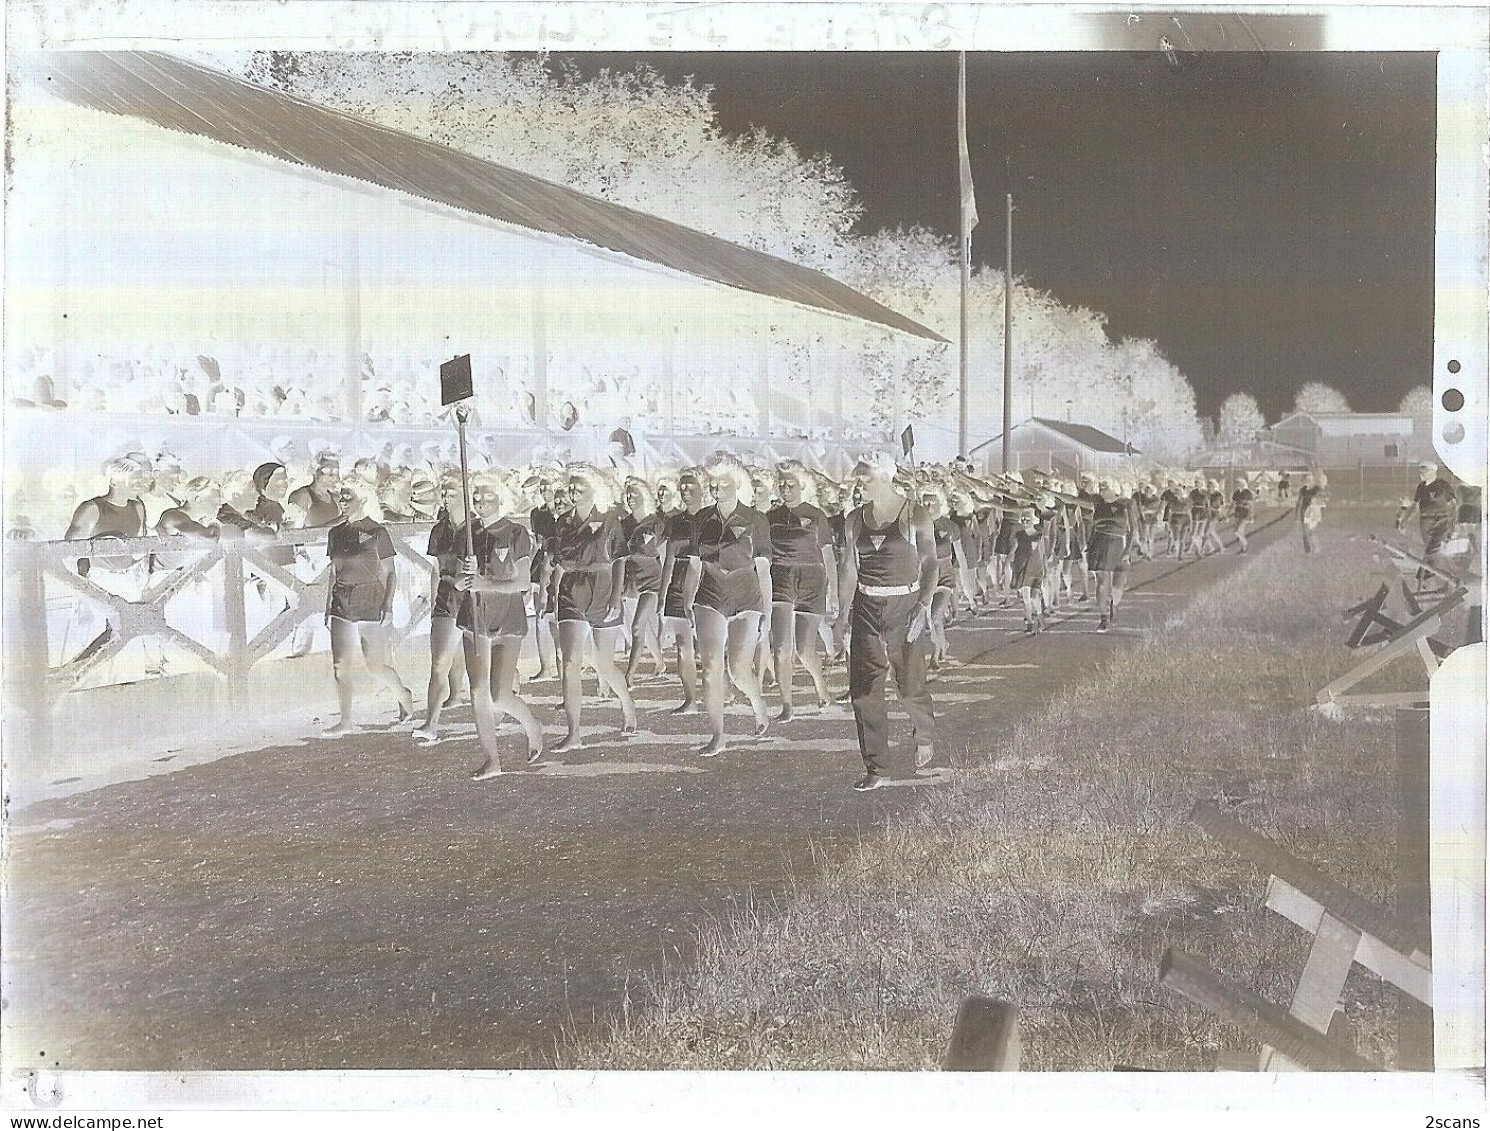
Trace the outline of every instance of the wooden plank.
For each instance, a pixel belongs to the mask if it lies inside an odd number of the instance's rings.
[[[1383,583],[1374,596],[1341,612],[1341,619],[1347,621],[1354,617],[1365,615],[1369,616],[1378,613],[1382,608],[1390,592],[1389,586]]]
[[[1321,704],[1339,701],[1341,694],[1376,672],[1415,650],[1417,638],[1433,634],[1439,629],[1440,623],[1436,617],[1425,622],[1409,633],[1404,635],[1322,689],[1316,696],[1316,701]]]
[[[1366,693],[1354,695],[1344,695],[1335,697],[1332,702],[1340,706],[1365,706],[1383,708],[1405,708],[1428,707],[1430,700],[1430,691],[1426,688],[1417,692],[1400,692]]]
[[[1159,980],[1163,985],[1240,1029],[1254,1039],[1277,1050],[1299,1065],[1312,1070],[1335,1071],[1379,1071],[1378,1067],[1352,1050],[1334,1043],[1252,990],[1230,984],[1203,964],[1171,948],[1161,962]]]
[[[1340,998],[1362,934],[1327,913],[1322,913],[1314,934],[1314,940],[1288,1013],[1321,1033],[1328,1034],[1336,1017]],[[1265,1071],[1291,1070],[1302,1067],[1268,1046],[1264,1046],[1260,1059],[1260,1070]]]
[[[1432,979],[1431,962],[1421,950],[1407,956],[1380,939],[1362,932],[1353,959],[1374,974],[1426,1004],[1431,1004]],[[1322,905],[1284,880],[1270,876],[1265,906],[1311,934],[1317,931],[1326,912]]]
[[[943,1067],[949,1071],[1018,1071],[1020,1062],[1020,1045],[1016,1008],[1013,1004],[986,997],[975,996],[965,999],[960,1005]]]
[[[1274,842],[1223,813],[1212,802],[1200,802],[1192,809],[1191,816],[1208,835],[1248,860],[1261,871],[1284,880],[1319,903],[1329,912],[1364,933],[1373,935],[1408,956],[1416,950],[1427,951],[1427,925],[1406,923],[1392,911],[1352,892],[1314,867],[1289,853]]]

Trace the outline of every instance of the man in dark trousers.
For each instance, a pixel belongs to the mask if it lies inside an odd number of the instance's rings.
[[[918,769],[933,758],[934,728],[932,704],[927,682],[930,613],[938,572],[933,524],[924,508],[901,495],[894,488],[895,463],[886,452],[865,455],[853,470],[862,492],[862,503],[846,519],[843,588],[842,616],[849,619],[849,689],[866,775],[853,787],[861,792],[879,788],[888,769],[888,715],[885,694],[885,676],[893,672],[900,700],[911,717]]]
[[[1400,513],[1396,525],[1399,532],[1403,530],[1407,518],[1416,510],[1419,516],[1420,533],[1424,543],[1424,557],[1431,565],[1439,566],[1439,556],[1444,543],[1452,536],[1458,517],[1459,501],[1454,486],[1440,476],[1437,462],[1425,461],[1419,465],[1420,481],[1409,504]],[[1418,579],[1420,586],[1425,582],[1425,571],[1420,571]]]

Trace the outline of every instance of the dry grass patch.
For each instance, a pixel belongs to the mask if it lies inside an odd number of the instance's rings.
[[[975,992],[1018,1002],[1027,1069],[1107,1070],[1120,1063],[1172,1070],[1210,1068],[1218,1050],[1249,1047],[1242,1036],[1157,985],[1159,957],[1171,943],[1286,1006],[1309,942],[1299,930],[1261,907],[1266,878],[1205,838],[1186,816],[1197,799],[1220,799],[1247,822],[1364,895],[1390,903],[1395,848],[1394,749],[1390,715],[1328,721],[1308,710],[1316,690],[1352,665],[1338,613],[1375,588],[1366,550],[1337,542],[1329,558],[1305,560],[1290,539],[1273,545],[1090,678],[1060,693],[1042,716],[1009,728],[986,747],[959,754],[955,780],[775,907],[748,907],[702,931],[693,966],[662,970],[633,992],[622,1014],[595,1031],[571,1034],[560,1059],[563,1067],[738,1069],[930,1069],[939,1063],[959,1001]],[[1393,993],[1358,970],[1347,987],[1347,1022],[1364,1055],[1390,1063]]]

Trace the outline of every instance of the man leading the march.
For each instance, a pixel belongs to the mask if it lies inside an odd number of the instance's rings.
[[[849,617],[849,689],[866,775],[853,788],[863,792],[880,786],[888,767],[888,715],[885,693],[886,674],[893,673],[900,699],[910,717],[917,749],[916,766],[925,766],[933,756],[934,727],[932,704],[927,682],[930,613],[938,572],[933,524],[924,508],[901,495],[894,486],[895,463],[887,453],[869,453],[853,469],[862,493],[862,504],[847,516],[845,531],[844,596],[840,617]]]

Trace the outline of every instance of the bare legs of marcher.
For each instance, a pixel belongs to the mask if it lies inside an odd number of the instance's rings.
[[[638,596],[631,622],[631,642],[624,682],[629,687],[633,687],[639,660],[644,647],[653,660],[654,676],[665,675],[666,669],[658,628],[657,608],[659,596],[656,592],[643,592]]]
[[[693,627],[685,617],[664,617],[664,627],[671,630],[675,644],[679,678],[684,698],[680,705],[669,712],[678,715],[699,713],[698,692],[698,669]]]
[[[481,638],[465,634],[465,652],[473,690],[473,704],[478,734],[485,756],[481,766],[471,775],[477,782],[502,774],[496,744],[496,724],[504,715],[514,718],[523,729],[527,741],[529,765],[540,761],[544,755],[544,738],[542,729],[526,703],[515,692],[515,678],[522,641],[516,638]]]
[[[616,648],[621,632],[621,625],[608,628],[594,628],[584,620],[565,620],[558,623],[558,640],[567,734],[555,751],[568,752],[581,748],[580,724],[583,693],[581,679],[587,646],[593,642],[589,657],[601,683],[620,700],[623,712],[622,736],[634,733],[637,726],[635,707],[623,675],[615,663]]]
[[[793,685],[796,660],[800,659],[813,683],[819,710],[825,709],[831,702],[823,669],[822,657],[816,642],[825,617],[817,614],[796,612],[792,604],[772,603],[771,639],[775,646],[775,670],[781,706],[777,719],[788,722],[793,716]]]
[[[461,670],[462,633],[453,617],[432,618],[430,640],[431,660],[430,675],[427,690],[426,712],[423,723],[412,733],[423,742],[430,743],[436,741],[439,718],[442,709],[452,706],[456,697],[455,687]]]
[[[769,727],[769,719],[754,668],[754,656],[758,646],[760,612],[747,612],[728,619],[715,609],[700,605],[694,609],[702,667],[704,711],[710,722],[711,740],[697,751],[701,756],[711,757],[721,752],[726,745],[724,716],[726,665],[729,679],[749,700],[756,722],[756,735],[764,735]]]
[[[340,718],[338,722],[324,732],[331,736],[349,734],[352,730],[353,701],[357,679],[355,668],[359,652],[368,673],[375,681],[396,692],[399,698],[399,720],[410,717],[414,711],[412,693],[403,684],[389,657],[388,625],[372,622],[356,622],[334,616],[329,619],[333,662],[333,674],[337,690]]]

